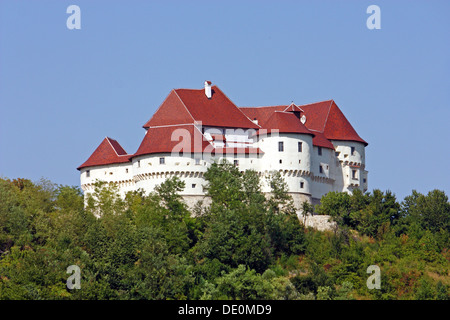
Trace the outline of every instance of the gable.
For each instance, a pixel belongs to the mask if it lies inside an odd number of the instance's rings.
[[[123,163],[130,162],[129,156],[116,140],[106,137],[86,161],[76,169],[80,170],[82,168],[96,166],[106,165],[118,163]]]
[[[194,123],[194,119],[185,106],[175,91],[176,90],[172,90],[151,118],[150,120],[145,123],[143,127],[146,128],[158,126]]]

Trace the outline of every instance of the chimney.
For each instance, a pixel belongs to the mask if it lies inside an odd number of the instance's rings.
[[[209,100],[212,96],[211,85],[212,84],[211,81],[206,81],[204,82],[205,90],[205,94]]]

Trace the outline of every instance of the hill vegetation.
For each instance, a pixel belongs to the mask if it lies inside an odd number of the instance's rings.
[[[168,179],[149,195],[139,192],[128,193],[125,199],[120,198],[115,187],[98,182],[95,191],[85,202],[79,187],[59,186],[45,180],[35,183],[25,179],[0,179],[0,299],[326,299],[448,299],[450,282],[450,206],[447,195],[442,191],[434,190],[425,195],[414,191],[400,203],[390,191],[375,190],[371,193],[328,193],[315,209],[316,213],[330,215],[336,223],[336,229],[324,232],[304,227],[299,220],[283,179],[275,172],[271,177],[272,196],[267,199],[260,190],[259,177],[254,171],[239,172],[232,164],[212,164],[205,176],[211,201],[209,206],[198,205],[191,213],[178,195],[185,185],[177,178]],[[79,266],[81,273],[81,289],[69,289],[65,283],[70,275],[66,271],[69,265]],[[371,265],[379,266],[381,274],[381,289],[369,289],[366,284],[368,277],[367,268]],[[312,211],[311,207],[304,203],[305,210]]]

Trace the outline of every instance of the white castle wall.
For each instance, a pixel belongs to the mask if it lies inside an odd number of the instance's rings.
[[[364,191],[366,191],[368,187],[367,177],[368,173],[365,169],[365,145],[362,143],[350,141],[338,141],[334,140],[332,142],[335,147],[337,156],[337,162],[340,168],[337,171],[339,174],[336,185],[336,190],[339,191],[351,192],[355,188],[359,188]],[[351,170],[356,170],[356,175],[354,178]],[[354,152],[352,154],[352,147],[354,148]]]
[[[309,176],[311,168],[311,164],[312,136],[303,134],[280,134],[261,135],[258,140],[257,145],[260,149],[264,151],[264,154],[260,160],[257,170],[267,175],[272,171],[281,171],[290,191],[294,193],[301,193],[310,195],[310,180]],[[270,186],[265,181],[262,187],[262,192],[270,192]],[[283,151],[279,152],[279,142],[283,142]],[[302,142],[302,151],[298,152],[298,143]],[[303,186],[300,185],[303,181]]]
[[[240,171],[252,169],[260,173],[263,192],[270,193],[270,187],[266,178],[274,170],[279,171],[286,182],[295,204],[299,209],[303,201],[309,201],[316,205],[322,196],[331,191],[338,191],[351,192],[355,187],[367,191],[367,172],[365,168],[365,147],[362,143],[347,141],[332,141],[336,150],[321,147],[322,154],[319,156],[319,148],[313,145],[311,135],[301,134],[281,134],[261,135],[256,139],[252,136],[253,130],[240,130],[209,128],[205,128],[205,137],[210,139],[212,134],[225,134],[226,143],[214,141],[216,147],[241,147],[250,146],[254,148],[259,147],[264,153],[259,155],[255,154],[203,154],[199,153],[179,155],[170,153],[145,155],[134,157],[131,163],[116,164],[86,168],[80,170],[81,187],[87,193],[93,192],[93,184],[97,179],[118,185],[122,197],[129,191],[141,189],[148,193],[168,178],[176,175],[185,182],[185,189],[181,192],[191,208],[199,200],[205,199],[204,187],[206,183],[204,179],[204,175],[211,163],[226,160],[232,164],[236,159]],[[278,148],[282,140],[284,149],[281,153]],[[298,152],[298,142],[302,142],[302,151]],[[352,170],[357,170],[356,176],[352,178]],[[164,158],[164,164],[160,164],[160,158]],[[319,172],[321,166],[324,172]],[[354,153],[350,153],[354,146]]]
[[[133,172],[132,167],[130,163],[122,163],[118,164],[113,164],[105,166],[99,166],[87,168],[82,168],[80,171],[80,175],[81,185],[83,190],[85,194],[94,192],[94,184],[97,180],[102,181],[109,183],[116,183],[119,188],[120,194],[124,197],[127,192],[135,190],[135,184],[133,178]]]

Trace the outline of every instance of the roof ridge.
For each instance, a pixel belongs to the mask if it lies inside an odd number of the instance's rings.
[[[196,121],[196,119],[194,118],[189,110],[181,98],[178,94],[174,88],[173,90],[180,101],[190,116],[195,123]]]
[[[214,87],[216,87],[224,96],[231,104],[235,106],[238,111],[244,116],[252,123],[256,125],[261,128],[261,125],[257,124],[258,123],[253,122],[253,120],[248,117],[245,113],[241,111],[237,105],[216,85],[211,86]]]
[[[121,148],[125,151],[125,155],[129,155],[128,154],[125,149],[123,149],[123,148],[118,141],[107,136],[105,138],[108,142],[111,147],[114,151],[116,155],[116,156],[120,156],[117,151],[115,147],[113,145],[110,140],[113,140],[118,143]]]
[[[300,107],[303,106],[309,106],[309,105],[321,103],[331,101],[335,101],[332,99],[327,99],[329,100],[325,100],[314,102],[309,103],[305,104],[299,105]]]
[[[167,125],[151,126],[147,127],[150,128],[156,128],[165,127],[182,126],[186,126],[190,125],[195,126],[195,123],[184,123],[182,124],[173,124]]]
[[[328,110],[327,115],[325,119],[323,127],[322,132],[324,132],[328,119],[332,104],[334,101],[335,100],[331,100],[330,103],[329,109]]]

